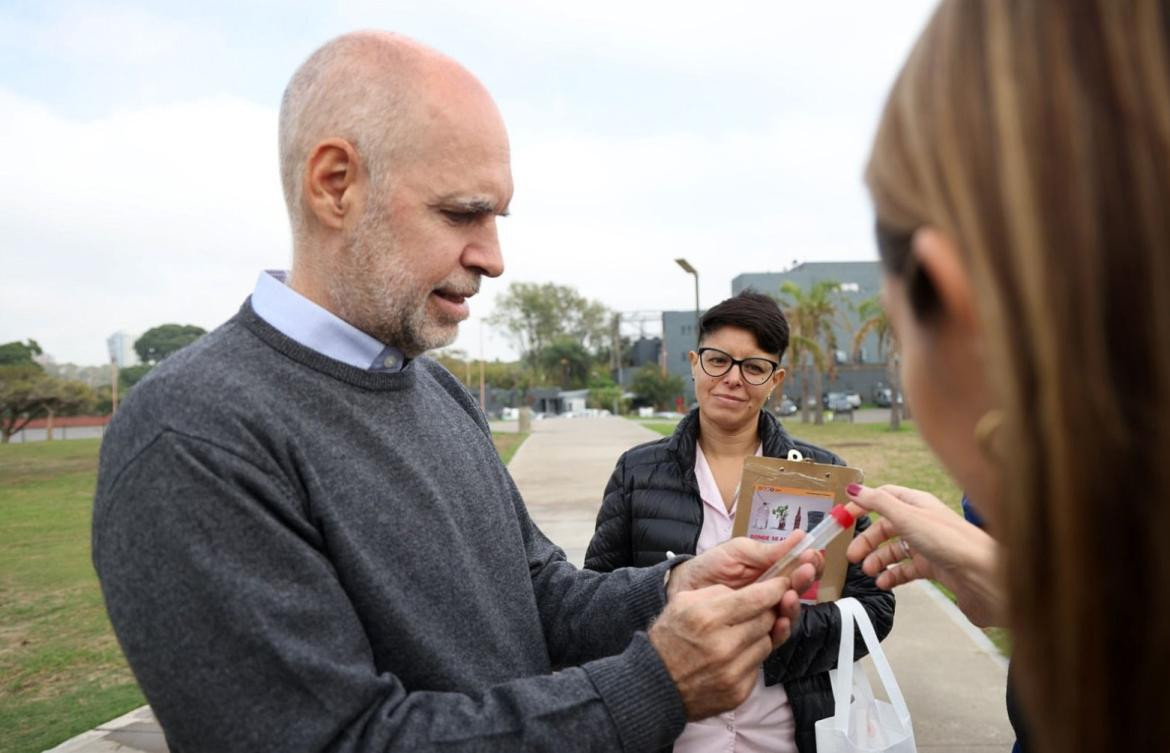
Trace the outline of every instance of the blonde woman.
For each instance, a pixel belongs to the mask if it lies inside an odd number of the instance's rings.
[[[1170,478],[1170,58],[1170,8],[1155,0],[979,0],[945,0],[929,23],[890,93],[867,169],[885,274],[884,300],[901,345],[904,386],[922,435],[985,516],[993,542],[958,524],[931,499],[903,489],[854,489],[857,503],[891,513],[852,547],[871,574],[896,563],[881,585],[921,576],[959,579],[967,589],[965,609],[1012,627],[1013,665],[1033,748],[1043,752],[1164,750],[1170,743],[1170,715],[1165,712],[1165,682],[1170,673],[1170,506],[1164,504]],[[907,543],[882,540],[902,532]]]

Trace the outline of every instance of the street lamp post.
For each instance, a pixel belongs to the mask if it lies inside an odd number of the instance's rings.
[[[695,300],[694,341],[697,346],[699,336],[700,318],[699,287],[699,278],[697,270],[684,258],[676,258],[676,263],[687,273],[694,277],[695,295]],[[665,346],[665,332],[663,340]],[[692,399],[695,396],[691,394]]]
[[[695,295],[695,332],[697,340],[700,315],[699,292],[699,278],[697,270],[684,258],[678,258],[674,261],[687,273],[694,277]]]
[[[115,413],[118,407],[118,385],[120,373],[119,354],[113,340],[107,340],[107,347],[110,360],[111,376],[111,416]],[[122,341],[118,340],[119,347]]]
[[[481,319],[479,323],[479,391],[481,410],[487,412],[486,395],[485,370],[483,336],[483,320]]]

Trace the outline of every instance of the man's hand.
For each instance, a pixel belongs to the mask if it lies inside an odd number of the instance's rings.
[[[672,600],[682,591],[698,589],[713,585],[721,585],[736,588],[752,583],[769,567],[795,546],[805,535],[803,531],[797,531],[781,543],[766,544],[743,537],[735,537],[672,569],[667,588],[667,600]],[[812,564],[819,576],[823,566],[823,557],[818,551],[810,551],[801,556],[801,563]]]
[[[816,577],[815,567],[806,563],[794,572],[791,579],[780,577],[734,590],[722,584],[678,592],[649,631],[649,637],[674,681],[683,702],[689,720],[699,720],[736,707],[747,698],[755,684],[760,665],[773,649],[788,638],[792,624],[799,614],[799,592],[805,590]]]

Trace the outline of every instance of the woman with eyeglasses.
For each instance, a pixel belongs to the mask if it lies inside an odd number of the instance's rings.
[[[621,455],[606,489],[594,536],[586,553],[585,568],[606,571],[629,566],[650,566],[677,554],[698,554],[730,537],[736,510],[737,489],[745,458],[753,456],[786,457],[793,448],[804,457],[821,463],[844,464],[835,453],[792,438],[763,406],[786,377],[780,364],[789,340],[788,323],[775,301],[767,295],[746,291],[713,307],[701,318],[698,349],[689,353],[698,404],[680,423],[672,436],[636,447]],[[828,672],[836,663],[840,630],[839,612],[832,603],[804,607],[791,638],[764,661],[753,694],[735,711],[688,724],[673,750],[687,752],[722,750],[812,753],[815,749],[814,721],[833,714],[833,698]],[[849,568],[843,595],[855,597],[864,605],[881,639],[892,626],[895,599],[855,565]],[[864,655],[864,641],[857,640],[857,657]],[[859,533],[869,523],[858,521]]]

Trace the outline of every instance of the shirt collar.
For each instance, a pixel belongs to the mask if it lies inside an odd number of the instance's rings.
[[[694,468],[701,501],[722,516],[734,519],[736,512],[739,490],[738,485],[729,511],[723,502],[722,495],[708,461],[700,446],[696,442],[696,459]],[[761,441],[754,452],[754,457],[763,457],[763,445]]]
[[[290,339],[325,356],[363,370],[386,372],[400,372],[408,362],[403,353],[395,347],[386,345],[298,293],[286,284],[287,272],[282,270],[266,270],[260,274],[251,299],[252,308],[259,317]]]

